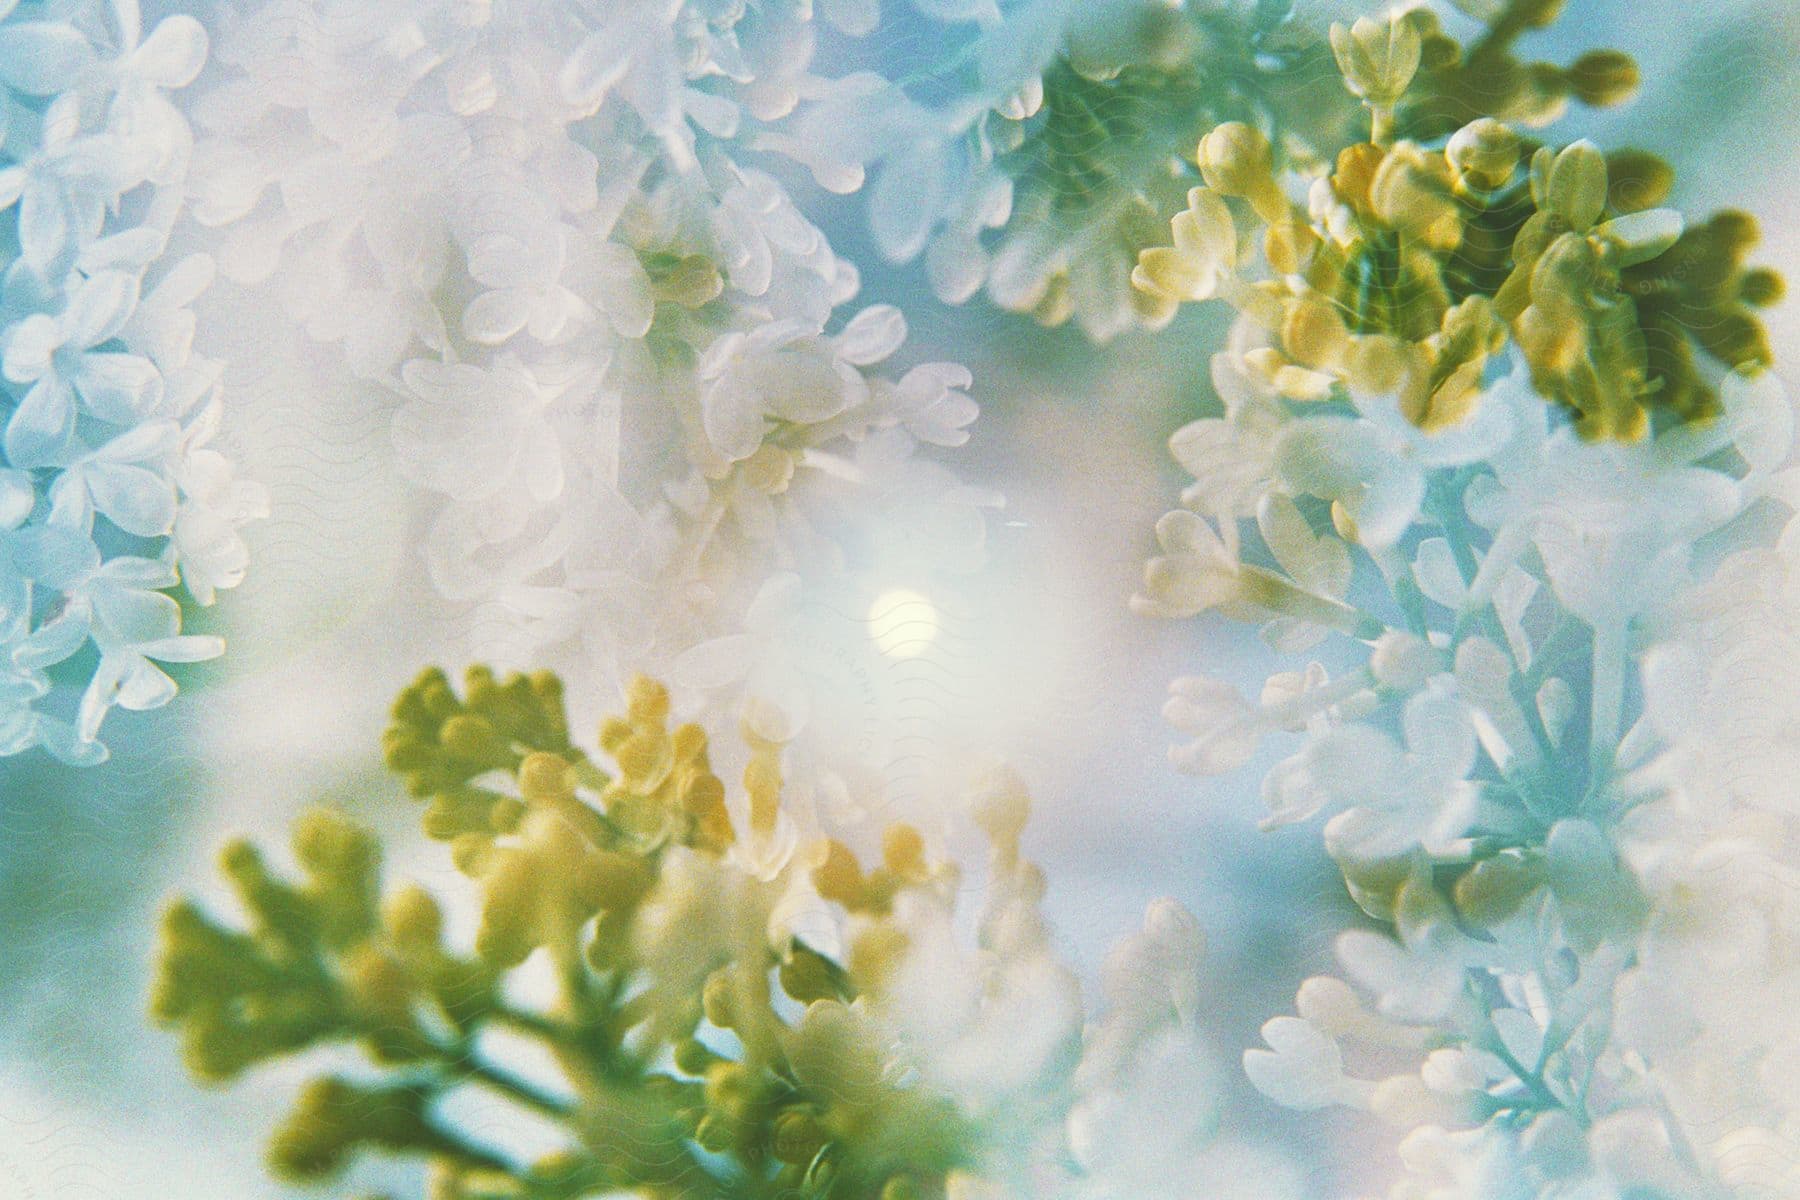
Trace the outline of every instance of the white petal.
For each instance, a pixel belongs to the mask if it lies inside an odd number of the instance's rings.
[[[890,305],[880,304],[866,307],[848,322],[836,340],[840,356],[852,365],[864,366],[884,361],[899,349],[907,336],[906,320],[900,310]]]
[[[892,262],[908,262],[924,250],[932,228],[941,217],[949,189],[948,166],[943,145],[929,142],[892,157],[884,164],[871,192],[869,210],[872,233],[879,251]]]
[[[182,88],[197,76],[206,59],[208,44],[206,32],[197,20],[183,13],[162,19],[132,57],[133,68],[147,80],[163,88]]]
[[[97,465],[87,471],[88,484],[97,510],[122,529],[139,537],[157,537],[167,534],[173,526],[176,513],[175,487],[165,478],[141,467],[122,465]]]
[[[677,657],[670,669],[670,680],[678,687],[699,690],[709,690],[742,680],[751,668],[753,641],[748,635],[736,634],[704,641],[690,648]]]

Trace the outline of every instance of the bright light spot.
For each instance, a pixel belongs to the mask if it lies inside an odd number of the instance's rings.
[[[915,657],[924,653],[939,632],[938,610],[927,597],[915,591],[897,588],[882,592],[872,603],[868,616],[869,635],[881,653],[891,658],[902,659]]]

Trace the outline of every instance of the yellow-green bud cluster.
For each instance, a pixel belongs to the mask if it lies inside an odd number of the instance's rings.
[[[917,886],[943,896],[955,875],[929,859],[922,836],[904,825],[887,831],[880,865],[865,872],[844,845],[822,842],[802,849],[772,880],[734,865],[733,846],[774,826],[780,802],[779,748],[753,736],[744,779],[746,828],[736,829],[698,726],[672,725],[668,691],[647,679],[631,684],[626,714],[605,721],[598,739],[613,768],[606,772],[569,743],[557,680],[544,674],[500,680],[477,667],[459,695],[441,672],[427,672],[400,697],[386,741],[390,763],[427,807],[426,831],[449,841],[452,861],[476,886],[473,954],[449,950],[439,904],[415,886],[381,897],[378,844],[366,830],[325,809],[302,816],[293,833],[300,880],[280,878],[247,843],[233,842],[222,862],[247,918],[241,929],[218,922],[183,900],[167,912],[152,1012],[159,1023],[180,1029],[194,1072],[213,1080],[326,1043],[359,1043],[377,1075],[311,1082],[269,1146],[272,1167],[293,1179],[329,1177],[362,1151],[430,1160],[432,1196],[450,1200],[585,1196],[608,1192],[687,1198],[732,1190],[825,1197],[944,1196],[952,1174],[967,1175],[980,1134],[950,1100],[905,1079],[890,1059],[893,1041],[863,997],[878,992],[907,940],[890,915],[899,892]],[[465,1087],[486,1089],[561,1125],[569,1148],[529,1162],[456,1126],[440,1102]],[[858,926],[846,963],[770,932],[776,903],[804,887]],[[488,1029],[540,1040],[560,1078],[525,1077],[487,1059]],[[554,1001],[528,1010],[510,1000],[509,973],[543,955],[560,985]],[[996,825],[996,851],[1016,855],[1017,819]]]
[[[1403,412],[1424,430],[1440,429],[1464,421],[1479,398],[1486,365],[1511,342],[1528,362],[1536,389],[1572,413],[1581,432],[1595,438],[1639,439],[1657,417],[1673,422],[1707,418],[1718,407],[1701,355],[1731,369],[1755,371],[1771,363],[1767,337],[1753,310],[1781,298],[1780,277],[1744,264],[1757,233],[1749,217],[1729,212],[1689,230],[1673,211],[1655,208],[1673,183],[1667,164],[1640,151],[1607,155],[1586,141],[1558,149],[1534,144],[1513,125],[1544,114],[1506,87],[1489,91],[1492,103],[1456,128],[1440,130],[1417,114],[1447,96],[1448,82],[1515,75],[1501,49],[1509,38],[1554,18],[1556,5],[1513,3],[1500,11],[1489,34],[1466,58],[1424,9],[1333,27],[1331,40],[1346,87],[1374,112],[1371,139],[1342,146],[1287,147],[1291,164],[1330,163],[1314,173],[1305,206],[1292,201],[1270,139],[1242,121],[1220,125],[1201,140],[1194,158],[1205,181],[1171,223],[1172,245],[1144,249],[1132,280],[1140,290],[1169,305],[1223,296],[1271,336],[1245,356],[1245,366],[1268,392],[1307,403],[1343,395],[1395,394]],[[1628,58],[1594,51],[1565,72],[1564,91],[1595,103],[1614,102],[1636,79]],[[1248,220],[1260,225],[1267,280],[1246,279],[1253,239],[1240,228]]]

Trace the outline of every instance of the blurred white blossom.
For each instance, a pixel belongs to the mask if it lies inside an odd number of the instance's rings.
[[[193,138],[168,93],[192,82],[206,58],[208,35],[193,17],[175,14],[145,32],[136,0],[106,3],[6,4],[0,14],[0,415],[5,419],[0,479],[0,754],[41,746],[65,762],[93,763],[107,756],[98,734],[109,708],[151,709],[172,699],[176,685],[157,663],[192,662],[222,653],[220,638],[182,635],[177,585],[202,606],[242,580],[248,555],[237,529],[267,511],[262,488],[236,479],[229,459],[209,444],[217,428],[219,365],[192,354],[192,303],[211,280],[211,260],[200,254],[166,265],[163,254],[186,197]],[[60,666],[88,681],[75,713],[45,702]]]

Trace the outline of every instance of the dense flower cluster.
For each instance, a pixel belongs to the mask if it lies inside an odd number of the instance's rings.
[[[1673,182],[1668,167],[1644,153],[1608,157],[1588,141],[1558,149],[1530,143],[1516,128],[1491,116],[1476,117],[1435,146],[1395,135],[1396,125],[1437,24],[1423,9],[1382,22],[1364,18],[1332,38],[1347,90],[1365,97],[1373,131],[1369,141],[1351,143],[1304,175],[1285,169],[1263,131],[1242,121],[1221,124],[1200,141],[1196,156],[1204,181],[1172,223],[1174,245],[1145,250],[1133,277],[1142,289],[1171,303],[1226,297],[1270,336],[1245,356],[1262,388],[1289,401],[1323,400],[1338,386],[1360,394],[1394,394],[1409,422],[1428,432],[1456,425],[1469,413],[1490,358],[1510,336],[1524,353],[1539,393],[1572,410],[1587,436],[1635,438],[1645,435],[1653,410],[1678,421],[1711,415],[1717,397],[1705,377],[1708,358],[1740,371],[1766,369],[1772,356],[1753,309],[1781,295],[1777,277],[1741,265],[1757,234],[1748,217],[1731,212],[1688,231],[1673,210],[1655,208]],[[1229,199],[1246,205],[1263,231],[1260,240],[1240,234]],[[1301,202],[1283,184],[1290,175],[1308,184]],[[1269,278],[1254,279],[1256,250],[1261,249]]]
[[[772,868],[755,847],[777,824],[783,786],[773,747],[754,737],[741,792],[729,792],[711,766],[705,733],[691,723],[671,727],[668,691],[640,677],[631,686],[628,713],[604,722],[598,761],[571,742],[559,680],[547,674],[500,679],[477,667],[460,694],[431,670],[400,696],[386,740],[388,763],[427,806],[424,823],[476,890],[473,948],[456,949],[437,901],[416,886],[381,896],[378,842],[344,817],[320,808],[297,823],[293,851],[307,878],[285,882],[247,842],[229,845],[222,863],[250,922],[238,931],[182,901],[168,911],[153,1007],[158,1021],[180,1028],[192,1069],[213,1081],[322,1044],[359,1042],[369,1067],[312,1082],[270,1145],[274,1168],[299,1180],[335,1175],[361,1150],[429,1158],[435,1197],[577,1197],[623,1188],[644,1196],[990,1197],[1004,1195],[1189,1196],[1188,1180],[1238,1179],[1242,1197],[1291,1195],[1291,1182],[1269,1155],[1213,1138],[1212,1084],[1192,1069],[1201,940],[1194,919],[1167,901],[1152,906],[1143,930],[1118,948],[1109,971],[1110,1016],[1083,1035],[1078,983],[1051,952],[1039,907],[1044,880],[1018,849],[1030,804],[1016,779],[998,772],[970,800],[990,847],[976,941],[958,927],[960,873],[907,824],[890,825],[871,869],[846,844],[821,838]],[[552,1123],[560,1148],[536,1154],[502,1142],[515,1125],[490,1112],[476,1135],[445,1115],[473,1094]],[[517,1038],[547,1050],[521,1075]],[[1133,1085],[1141,1072],[1169,1095]]]
[[[1433,23],[1409,12],[1331,30],[1345,86],[1372,110],[1373,140],[1345,147],[1297,205],[1262,132],[1242,122],[1219,126],[1198,148],[1205,181],[1173,224],[1173,245],[1143,253],[1138,285],[1173,300],[1227,297],[1244,313],[1213,374],[1226,413],[1190,424],[1170,444],[1195,481],[1161,523],[1138,607],[1171,618],[1211,611],[1262,623],[1274,649],[1296,655],[1334,636],[1360,649],[1335,679],[1317,662],[1271,676],[1258,697],[1200,675],[1175,681],[1165,713],[1189,740],[1171,752],[1183,769],[1216,774],[1248,764],[1267,740],[1300,739],[1262,783],[1271,827],[1324,818],[1323,838],[1357,904],[1392,932],[1347,931],[1336,945],[1347,979],[1311,978],[1243,1065],[1267,1096],[1298,1109],[1344,1104],[1402,1128],[1400,1198],[1764,1196],[1792,1194],[1800,1100],[1792,1085],[1793,1029],[1781,1006],[1795,968],[1794,807],[1785,794],[1793,731],[1779,664],[1792,661],[1785,549],[1743,549],[1792,516],[1791,410],[1746,304],[1778,293],[1778,282],[1740,267],[1748,223],[1733,214],[1684,234],[1678,214],[1646,208],[1668,185],[1624,186],[1652,169],[1586,145],[1536,149],[1521,180],[1522,135],[1482,116],[1431,148],[1393,133]],[[1271,279],[1255,281],[1234,200],[1255,212]]]
[[[261,490],[234,480],[229,462],[209,444],[218,430],[218,364],[191,354],[194,320],[187,308],[212,278],[213,264],[202,254],[170,262],[163,254],[183,207],[193,137],[167,94],[190,83],[206,58],[207,35],[193,18],[175,15],[144,32],[136,0],[85,3],[0,3],[0,495],[0,756],[40,745],[66,763],[96,763],[107,755],[97,735],[109,708],[148,709],[169,701],[176,686],[157,664],[212,658],[224,648],[218,638],[182,635],[179,602],[169,593],[179,582],[200,605],[242,580],[248,556],[236,530],[264,509]],[[71,661],[88,681],[75,713],[44,711],[53,667]]]
[[[401,472],[437,500],[423,555],[438,591],[465,612],[475,653],[511,665],[567,660],[584,693],[615,691],[637,669],[670,676],[685,711],[704,705],[728,732],[748,705],[768,737],[802,738],[809,697],[769,686],[761,666],[789,582],[908,576],[916,586],[979,561],[988,497],[916,451],[964,443],[976,412],[964,367],[930,362],[886,370],[908,336],[904,316],[890,305],[853,306],[859,276],[794,204],[778,168],[809,148],[789,131],[794,113],[830,86],[810,69],[815,39],[867,30],[864,4],[686,2],[367,5],[277,0],[244,8],[222,33],[217,56],[229,69],[197,102],[196,219],[219,229],[222,271],[278,295],[292,319],[397,398],[391,433]],[[853,186],[860,178],[808,161],[827,186]]]

